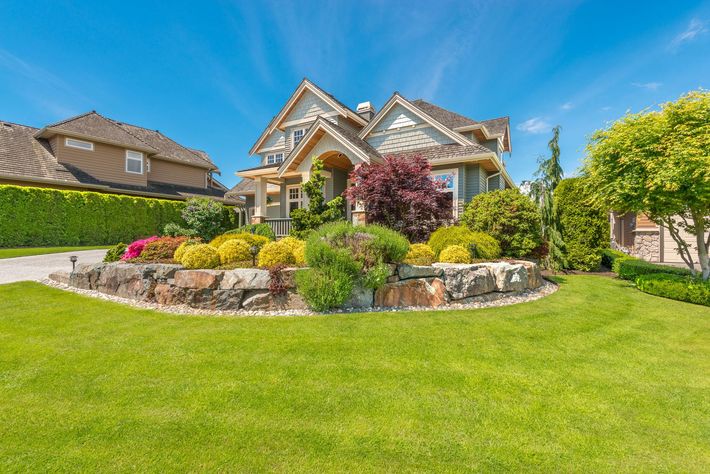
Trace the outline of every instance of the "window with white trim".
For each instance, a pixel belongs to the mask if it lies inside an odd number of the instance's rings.
[[[295,185],[291,186],[287,186],[287,207],[289,215],[294,210],[302,207],[302,191],[300,185]]]
[[[282,153],[277,153],[273,154],[267,155],[267,164],[275,164],[283,162],[284,154]]]
[[[130,150],[126,150],[125,166],[125,170],[127,173],[138,174],[143,174],[143,154],[140,152]]]
[[[305,129],[300,129],[298,130],[294,130],[293,133],[293,147],[294,147],[300,142],[304,135],[305,131]]]
[[[65,146],[80,149],[88,151],[94,151],[94,144],[91,142],[84,141],[71,138],[65,138]]]
[[[458,169],[448,169],[446,170],[437,170],[431,172],[431,177],[434,182],[441,185],[440,192],[450,194],[451,198],[452,213],[453,217],[457,217],[458,213]]]

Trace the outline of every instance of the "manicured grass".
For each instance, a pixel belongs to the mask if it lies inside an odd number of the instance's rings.
[[[637,291],[625,282],[597,276],[568,276],[556,294],[528,304],[482,310],[417,313],[377,313],[311,317],[259,318],[186,317],[130,308],[28,283],[0,286],[0,471],[288,471],[401,472],[405,471],[708,472],[710,464],[710,308],[658,298]]]
[[[0,259],[47,254],[76,251],[102,249],[107,249],[111,246],[84,246],[82,247],[39,247],[29,248],[31,247],[23,248],[0,248]]]

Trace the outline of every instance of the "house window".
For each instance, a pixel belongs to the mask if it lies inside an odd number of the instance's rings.
[[[458,169],[448,169],[446,170],[440,170],[432,171],[431,176],[433,181],[442,185],[440,192],[447,193],[451,196],[452,216],[457,218],[458,212]]]
[[[283,157],[284,157],[283,153],[275,153],[277,154],[273,154],[267,155],[267,164],[275,164],[283,162]]]
[[[89,151],[94,151],[94,144],[90,142],[75,139],[71,138],[65,138],[65,145],[68,147],[76,148]]]
[[[293,135],[293,147],[295,147],[300,142],[304,135],[305,129],[300,129],[298,130],[294,130]]]
[[[143,154],[135,151],[127,150],[126,153],[125,169],[127,173],[138,174],[143,174]]]
[[[293,186],[287,186],[287,207],[289,215],[294,210],[302,207],[302,191],[300,185]]]

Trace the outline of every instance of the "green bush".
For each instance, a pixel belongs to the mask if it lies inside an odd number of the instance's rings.
[[[126,250],[128,246],[124,243],[119,243],[109,249],[108,250],[103,260],[103,262],[109,263],[119,261]]]
[[[628,258],[628,255],[620,251],[612,249],[603,249],[601,252],[601,265],[612,270],[615,260],[619,258]]]
[[[654,295],[672,299],[701,305],[710,306],[710,282],[703,282],[702,280],[684,276],[662,273],[646,274],[639,276],[636,280],[636,285],[639,290]]]
[[[197,237],[197,232],[193,230],[183,227],[176,223],[172,222],[165,225],[163,229],[162,236],[177,237],[184,236],[187,237]]]
[[[247,233],[264,236],[274,241],[276,237],[273,231],[269,225],[265,223],[260,223],[258,224],[250,224],[234,229],[225,232],[225,234]]]
[[[223,204],[214,200],[207,198],[200,197],[188,199],[181,215],[188,229],[195,232],[199,236],[206,240],[211,239],[222,231],[225,227],[223,220],[224,213],[226,209]]]
[[[471,255],[469,251],[464,247],[460,245],[451,245],[442,250],[439,256],[439,261],[445,263],[471,263]]]
[[[501,249],[502,255],[519,258],[528,256],[541,245],[540,215],[537,207],[530,198],[522,194],[516,189],[508,189],[488,192],[476,195],[467,205],[461,220],[472,231],[483,232],[487,233],[498,241]]]
[[[185,202],[102,193],[0,185],[0,247],[106,245],[111,245],[117,242],[131,242],[143,237],[159,234],[169,222],[183,224],[181,213],[185,206]],[[229,209],[225,209],[220,221],[234,227],[236,223],[236,213]]]
[[[465,248],[471,254],[471,250],[475,248],[476,254],[473,258],[482,259],[495,259],[500,257],[501,251],[500,246],[497,240],[486,233],[480,232],[474,232],[464,226],[453,226],[449,227],[442,227],[436,230],[430,237],[428,244],[434,252],[436,258],[438,258],[441,252],[446,248],[452,245],[459,245]]]
[[[604,209],[590,204],[584,178],[568,178],[560,181],[554,192],[554,204],[557,208],[559,213],[561,237],[565,244],[567,264],[569,268],[585,271],[598,270],[602,258],[600,252],[609,246],[610,234],[608,212]]]
[[[628,258],[622,259],[620,258],[615,261],[616,272],[620,278],[627,280],[634,281],[642,275],[662,273],[683,276],[690,276],[690,272],[687,268],[682,268],[655,264],[638,259],[632,258]]]
[[[200,238],[190,238],[178,246],[173,255],[173,259],[177,262],[180,263],[184,254],[188,247],[194,245],[198,244],[202,242]]]
[[[316,311],[324,311],[341,306],[346,302],[352,293],[353,287],[353,277],[346,272],[342,272],[337,268],[320,269],[310,268],[300,270],[296,272],[295,279],[298,292],[304,299],[309,306]]]
[[[187,269],[209,269],[216,268],[220,263],[219,255],[214,247],[207,244],[195,244],[193,245],[187,246],[182,256],[180,263]]]
[[[251,262],[252,258],[250,250],[250,246],[246,241],[239,239],[231,239],[223,243],[217,250],[220,259],[220,263],[223,265],[247,261]]]
[[[429,244],[415,243],[410,246],[410,249],[405,258],[404,263],[412,265],[422,265],[427,266],[432,264],[435,259],[435,255]]]

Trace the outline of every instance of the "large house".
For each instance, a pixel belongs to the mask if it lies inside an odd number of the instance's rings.
[[[93,111],[39,128],[0,121],[0,184],[8,184],[135,195],[171,199],[184,199],[197,196],[205,196],[224,201],[227,189],[213,177],[219,170],[205,152],[185,147],[157,131],[113,120]]]
[[[252,222],[269,222],[278,234],[287,234],[291,210],[307,205],[300,185],[310,178],[311,160],[316,157],[324,161],[326,178],[325,195],[327,201],[339,195],[349,186],[348,175],[355,165],[382,162],[386,155],[423,156],[432,164],[432,178],[446,182],[446,191],[451,196],[454,214],[459,215],[466,203],[479,193],[514,186],[505,168],[503,154],[511,151],[509,117],[477,121],[422,100],[408,100],[396,91],[377,113],[369,102],[360,103],[354,111],[305,78],[253,145],[249,153],[258,158],[258,165],[235,173],[243,179],[227,194],[245,197],[247,211]],[[346,208],[347,218],[358,222],[363,219],[363,211],[349,202]]]

